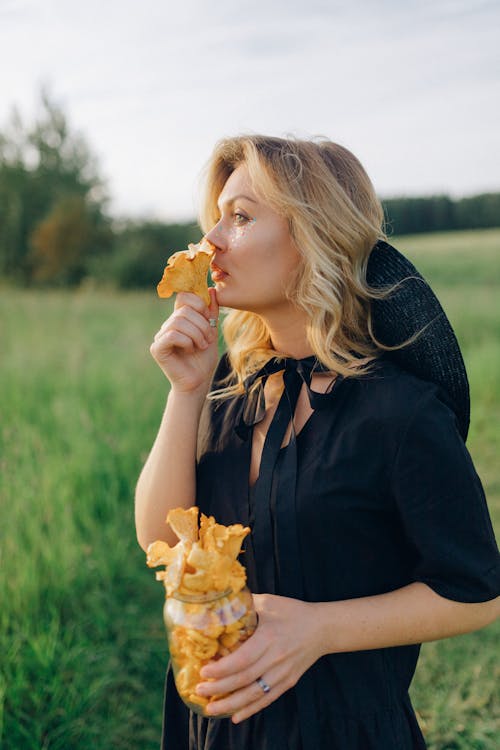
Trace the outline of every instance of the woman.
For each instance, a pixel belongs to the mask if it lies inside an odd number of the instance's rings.
[[[202,225],[214,247],[210,309],[195,295],[179,293],[173,313],[156,336],[150,351],[172,385],[155,444],[139,478],[136,497],[137,534],[143,549],[154,539],[170,540],[164,521],[170,507],[196,505],[223,524],[241,522],[252,527],[244,558],[259,617],[258,630],[237,652],[205,667],[197,691],[204,696],[231,694],[209,704],[210,720],[188,714],[168,674],[163,747],[181,749],[394,750],[426,747],[407,694],[422,642],[468,632],[491,623],[498,614],[498,556],[482,488],[464,443],[468,424],[468,387],[457,343],[436,298],[408,262],[383,241],[383,213],[366,173],[353,154],[336,144],[250,136],[225,140],[216,147],[209,166]],[[220,306],[231,309],[222,326],[228,351],[217,364],[216,324]],[[417,284],[410,294],[397,297],[407,282]],[[398,277],[388,273],[400,261],[404,272]]]

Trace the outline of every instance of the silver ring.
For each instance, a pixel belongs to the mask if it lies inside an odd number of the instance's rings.
[[[262,690],[264,694],[270,693],[271,687],[264,681],[265,680],[261,677],[256,680],[256,681],[259,686]]]
[[[216,328],[217,326],[218,321],[217,318],[209,318],[209,326],[212,328]]]

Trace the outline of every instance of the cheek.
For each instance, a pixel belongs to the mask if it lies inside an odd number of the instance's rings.
[[[281,231],[268,232],[259,246],[261,260],[273,273],[284,278],[288,278],[291,272],[296,269],[300,261],[300,254],[291,240],[288,234]]]
[[[232,227],[229,233],[229,239],[230,245],[234,247],[238,247],[247,236],[251,231],[255,225],[256,220],[254,219],[240,226],[236,226]]]

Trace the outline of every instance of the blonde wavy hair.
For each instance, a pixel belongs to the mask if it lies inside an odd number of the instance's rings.
[[[200,213],[200,225],[206,234],[219,220],[218,198],[229,176],[241,163],[247,166],[255,193],[273,209],[288,220],[290,234],[303,260],[285,290],[288,299],[308,313],[307,339],[318,360],[331,371],[347,377],[361,376],[369,372],[371,363],[380,356],[382,350],[398,348],[385,346],[375,338],[372,325],[371,300],[385,298],[395,287],[374,289],[367,284],[366,275],[369,254],[377,240],[385,239],[383,209],[367,174],[359,161],[347,148],[325,139],[304,140],[253,135],[244,135],[219,141],[207,165],[205,190]],[[243,392],[243,381],[273,357],[286,355],[273,349],[269,331],[263,319],[253,312],[231,310],[225,318],[222,327],[231,369],[227,381],[231,384],[210,394],[211,398],[226,397]]]

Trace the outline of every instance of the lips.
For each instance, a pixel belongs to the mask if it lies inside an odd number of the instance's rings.
[[[224,279],[229,275],[228,273],[216,265],[213,262],[210,266],[211,275],[214,282],[222,281]]]

